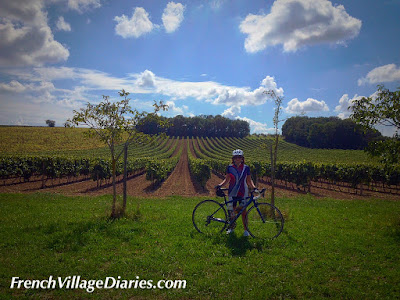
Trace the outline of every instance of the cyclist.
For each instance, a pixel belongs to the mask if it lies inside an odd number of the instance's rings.
[[[228,203],[228,212],[231,219],[235,218],[234,217],[234,210],[238,213],[246,202],[245,198],[248,197],[249,191],[248,192],[249,187],[254,189],[256,188],[251,178],[250,173],[250,167],[244,164],[244,155],[243,150],[237,149],[232,152],[232,163],[227,167],[225,179],[218,185],[216,187],[217,189],[222,187],[225,184],[229,182],[228,197],[229,201],[234,200],[234,202]],[[248,236],[250,235],[247,229],[246,218],[246,209],[242,214],[242,220],[244,227],[244,236]],[[228,234],[233,232],[234,228],[228,228],[227,232]],[[237,202],[240,202],[238,208],[237,206]]]

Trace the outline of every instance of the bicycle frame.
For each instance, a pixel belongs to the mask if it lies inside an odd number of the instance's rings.
[[[284,224],[284,219],[281,212],[274,206],[266,202],[258,201],[259,198],[264,196],[266,188],[259,190],[257,189],[251,192],[249,196],[238,199],[227,200],[227,195],[223,192],[229,189],[218,189],[216,193],[218,197],[224,198],[224,200],[210,199],[204,200],[197,204],[192,213],[192,222],[197,231],[203,233],[222,232],[228,226],[233,230],[236,221],[242,216],[245,228],[252,237],[275,238],[282,232]],[[244,204],[236,208],[237,214],[228,216],[226,207],[236,201],[240,201]],[[245,210],[249,209],[244,218],[243,218]],[[250,229],[246,227],[250,225]]]
[[[249,199],[246,203],[241,209],[235,216],[232,220],[227,221],[223,222],[229,225],[229,226],[236,222],[236,221],[242,214],[247,208],[249,206],[253,203],[253,206],[256,207],[257,210],[260,215],[260,216],[264,224],[265,222],[265,220],[262,214],[258,208],[258,204],[256,200],[260,197],[254,197],[253,192],[251,192],[251,196],[250,197],[246,197],[243,199]],[[227,208],[227,204],[230,203],[237,201],[238,200],[232,200],[226,201],[226,195],[224,195],[224,204]],[[264,193],[265,189],[260,193],[260,195]]]

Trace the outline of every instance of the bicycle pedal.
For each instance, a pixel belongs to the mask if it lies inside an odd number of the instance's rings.
[[[229,226],[229,229],[234,230],[236,227],[236,222],[232,224]]]

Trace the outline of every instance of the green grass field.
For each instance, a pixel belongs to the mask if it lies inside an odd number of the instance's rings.
[[[16,298],[69,299],[243,299],[323,298],[346,299],[394,299],[400,297],[400,207],[398,202],[378,200],[349,201],[345,200],[318,199],[307,196],[290,199],[277,199],[277,206],[284,211],[287,220],[283,234],[277,240],[265,241],[242,237],[240,227],[232,237],[222,234],[214,238],[209,238],[196,232],[191,224],[191,211],[200,198],[171,197],[163,199],[139,199],[129,198],[128,217],[111,222],[107,220],[110,210],[111,196],[91,197],[71,197],[41,193],[27,195],[15,194],[0,194],[0,297],[4,299]],[[108,276],[136,279],[136,275],[145,280],[178,279],[187,281],[186,289],[173,290],[145,289],[97,289],[91,294],[82,289],[58,289],[38,290],[10,289],[11,278],[16,275],[22,279],[48,279],[50,275],[57,277],[79,275],[85,279],[104,279]]]

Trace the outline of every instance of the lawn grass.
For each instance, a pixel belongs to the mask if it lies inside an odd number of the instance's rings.
[[[37,193],[28,195],[14,194],[0,194],[0,297],[6,299],[13,298],[80,299],[84,298],[103,299],[274,299],[288,298],[393,299],[400,297],[400,209],[399,202],[378,200],[353,201],[343,200],[319,199],[308,196],[289,199],[277,199],[277,205],[286,215],[285,232],[273,242],[241,237],[242,230],[239,225],[234,236],[222,234],[212,239],[196,232],[191,222],[191,210],[202,198],[169,197],[164,199],[139,199],[129,198],[128,217],[111,222],[107,219],[110,209],[111,196],[87,197],[69,197],[51,194]],[[48,279],[50,275],[63,277],[77,275],[84,279],[104,279],[108,276],[135,279],[137,275],[143,280],[182,279],[187,281],[186,289],[167,290],[151,289],[98,289],[89,294],[83,289],[55,289],[39,290],[9,289],[12,277],[17,276],[23,279]]]

